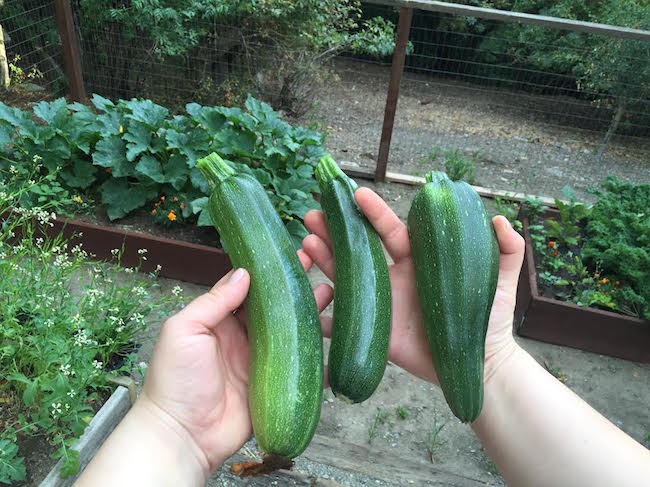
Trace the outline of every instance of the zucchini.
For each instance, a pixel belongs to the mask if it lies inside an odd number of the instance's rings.
[[[260,447],[267,453],[292,459],[302,453],[312,438],[319,420],[322,402],[323,378],[322,336],[318,311],[310,284],[298,258],[288,233],[260,183],[252,176],[236,173],[226,161],[214,153],[196,162],[196,166],[213,187],[208,203],[209,213],[234,267],[243,267],[250,273],[250,288],[244,304],[250,349],[249,380],[249,406],[254,433]]]
[[[386,366],[390,338],[391,316],[391,293],[388,269],[380,238],[359,208],[354,198],[356,183],[347,177],[330,156],[326,155],[320,160],[314,172],[321,192],[321,203],[332,240],[335,260],[335,291],[332,333],[328,364],[329,381],[333,394],[355,403],[364,401],[374,392],[381,380]]]
[[[470,185],[464,182],[453,182],[442,172],[431,172],[426,177],[427,182],[414,198],[408,216],[408,228],[416,276],[416,287],[426,333],[436,372],[445,398],[453,413],[463,422],[473,422],[481,412],[483,400],[483,375],[485,340],[490,312],[497,284],[499,261],[499,247],[493,227],[480,198]]]

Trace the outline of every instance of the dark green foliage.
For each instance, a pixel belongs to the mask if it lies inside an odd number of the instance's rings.
[[[603,274],[611,275],[613,279],[620,281],[624,288],[615,292],[613,298],[627,301],[636,314],[650,320],[650,231],[650,185],[635,185],[619,181],[611,176],[602,185],[603,190],[598,201],[591,210],[586,227],[582,255],[586,264],[600,269]]]
[[[47,174],[59,188],[50,189],[48,194],[54,191],[96,192],[111,220],[121,218],[140,208],[149,206],[153,210],[153,202],[163,195],[182,195],[183,210],[175,216],[191,220],[198,217],[199,224],[212,225],[207,217],[201,213],[209,191],[208,185],[195,167],[197,159],[215,151],[232,160],[239,171],[255,176],[268,192],[274,206],[287,224],[296,244],[307,234],[301,222],[306,211],[320,207],[311,194],[319,191],[313,175],[313,168],[323,153],[323,136],[318,132],[284,122],[269,105],[249,96],[243,108],[202,106],[196,103],[186,104],[186,115],[171,115],[168,109],[149,100],[136,99],[113,102],[98,95],[92,95],[94,110],[80,103],[67,104],[63,98],[50,102],[41,102],[35,106],[32,113],[0,104],[0,166],[0,176],[12,166],[33,168],[39,164],[40,175]]]

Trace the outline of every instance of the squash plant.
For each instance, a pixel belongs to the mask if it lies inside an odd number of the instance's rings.
[[[112,101],[96,94],[91,97],[92,107],[77,103],[67,104],[63,98],[37,103],[31,113],[0,103],[0,172],[12,166],[33,167],[36,156],[39,162],[39,175],[56,174],[65,190],[86,191],[97,195],[111,220],[122,218],[140,208],[155,209],[154,202],[164,195],[180,195],[182,200],[170,221],[197,220],[199,225],[212,225],[208,213],[203,211],[209,192],[208,186],[195,167],[197,159],[215,151],[232,162],[238,171],[251,174],[263,185],[297,246],[306,233],[301,219],[308,210],[320,207],[311,194],[319,191],[313,175],[314,166],[323,154],[324,135],[316,131],[287,123],[267,104],[249,96],[243,108],[208,106],[188,103],[184,114],[171,114],[168,109],[149,100],[139,99]]]

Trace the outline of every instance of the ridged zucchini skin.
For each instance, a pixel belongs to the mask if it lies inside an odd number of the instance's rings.
[[[302,453],[310,442],[320,418],[323,384],[323,362],[322,335],[318,311],[310,284],[298,258],[288,233],[264,189],[254,177],[236,173],[215,153],[197,162],[197,166],[214,187],[208,202],[211,217],[234,268],[244,267],[250,274],[250,287],[245,303],[246,320],[250,349],[249,382],[249,405],[254,433],[260,447],[267,453],[293,458]]]
[[[332,333],[328,363],[328,373],[331,389],[334,394],[355,403],[362,402],[371,396],[382,379],[387,362],[391,324],[391,289],[387,263],[379,236],[359,208],[354,198],[356,184],[343,173],[329,155],[322,158],[315,171],[321,194],[321,205],[324,211],[333,247],[335,263],[335,290]]]
[[[483,400],[483,370],[485,355],[485,340],[489,317],[497,284],[499,261],[499,249],[493,226],[477,193],[466,182],[452,182],[444,173],[434,172],[427,175],[427,184],[416,194],[408,215],[408,228],[416,276],[416,287],[430,350],[444,396],[453,413],[463,422],[475,421],[481,411]]]

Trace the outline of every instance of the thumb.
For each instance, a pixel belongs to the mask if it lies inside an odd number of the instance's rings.
[[[242,304],[247,294],[250,283],[250,277],[247,271],[242,268],[231,271],[223,277],[206,293],[195,299],[182,310],[178,315],[178,317],[191,322],[199,323],[208,328],[213,328]]]
[[[508,292],[515,293],[524,256],[525,243],[523,237],[513,229],[509,221],[504,217],[500,215],[493,218],[493,223],[500,249],[499,272],[499,286]]]

